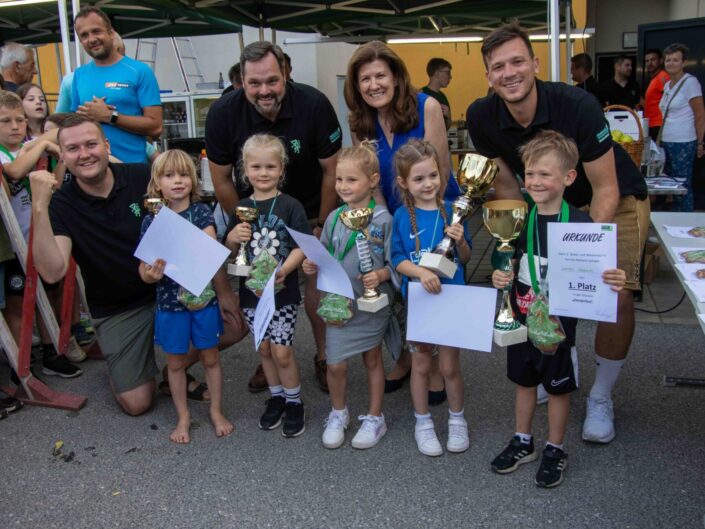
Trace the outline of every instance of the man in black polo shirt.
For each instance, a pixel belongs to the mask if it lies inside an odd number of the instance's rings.
[[[575,86],[584,90],[592,94],[597,98],[598,94],[599,86],[592,74],[593,63],[589,54],[585,53],[581,53],[571,57],[571,75],[573,80],[577,83]]]
[[[633,291],[640,290],[639,268],[649,222],[649,205],[647,189],[638,169],[623,149],[612,142],[609,129],[598,102],[585,91],[560,83],[543,82],[536,79],[538,60],[534,55],[528,36],[517,24],[509,24],[496,30],[485,39],[482,49],[489,83],[495,94],[473,102],[467,110],[468,128],[474,144],[480,153],[496,160],[500,168],[495,187],[498,198],[523,198],[515,174],[523,178],[524,168],[517,149],[541,130],[555,130],[577,142],[580,156],[576,181],[565,192],[565,200],[575,207],[589,206],[592,219],[597,222],[615,222],[618,227],[618,266],[627,273],[627,286],[619,295],[617,324],[599,323],[595,343],[597,365],[595,383],[588,398],[587,415],[583,428],[583,440],[607,443],[614,437],[613,412],[611,392],[628,352],[634,329]]]
[[[624,55],[620,55],[614,59],[614,77],[601,84],[598,91],[598,98],[603,107],[610,105],[622,105],[634,109],[640,105],[641,91],[636,81],[631,78],[632,72],[632,60]]]
[[[71,255],[81,268],[86,287],[86,294],[101,348],[106,361],[114,394],[121,407],[130,415],[140,415],[151,407],[155,387],[154,378],[158,371],[154,358],[153,326],[155,287],[143,282],[138,273],[138,261],[133,255],[138,244],[144,211],[142,205],[149,178],[147,167],[142,164],[112,164],[108,163],[109,145],[99,124],[83,116],[75,115],[62,124],[58,137],[62,159],[73,178],[51,196],[57,181],[53,174],[46,171],[37,171],[30,174],[33,203],[32,209],[34,233],[33,248],[35,264],[40,275],[47,281],[57,282],[64,277]],[[230,325],[235,323],[230,315],[239,313],[224,273],[213,283],[219,295],[227,295],[224,318]]]
[[[289,162],[285,169],[284,192],[300,200],[318,236],[328,214],[336,207],[335,176],[337,153],[341,146],[341,130],[334,109],[326,97],[316,89],[306,85],[285,81],[285,59],[280,47],[261,40],[243,48],[240,61],[243,80],[243,89],[225,95],[211,106],[206,123],[206,148],[216,195],[224,211],[232,212],[239,198],[250,194],[238,177],[233,184],[232,172],[241,159],[241,148],[247,138],[256,133],[267,133],[281,138],[286,145]],[[318,302],[315,277],[307,276],[305,291],[305,309],[313,328],[317,349],[315,361],[317,379],[322,388],[326,389],[325,366],[325,326],[316,313]],[[261,391],[267,388],[260,366],[250,381],[250,391]]]

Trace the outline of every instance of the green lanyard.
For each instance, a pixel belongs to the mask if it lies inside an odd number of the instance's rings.
[[[535,205],[530,212],[527,228],[527,248],[529,268],[533,292],[537,295],[541,292],[537,280],[534,255],[534,233],[536,233],[536,239],[539,246],[539,260],[540,258],[540,243],[538,229],[536,222],[537,207]],[[568,222],[569,210],[567,203],[563,199],[557,222]],[[547,273],[547,268],[541,270],[541,279],[544,280]]]
[[[355,244],[355,240],[357,236],[357,232],[352,232],[344,248],[342,253],[336,256],[335,253],[335,249],[333,245],[333,234],[341,213],[348,207],[346,203],[337,210],[331,227],[328,245],[328,250],[330,254],[337,258],[338,261],[342,261],[350,250]],[[376,203],[373,197],[367,207],[374,210]]]
[[[5,155],[9,157],[11,161],[15,161],[15,156],[12,155],[4,146],[0,145],[0,152],[4,153]],[[20,144],[20,149],[23,145],[24,144]]]
[[[278,192],[275,196],[271,206],[266,220],[268,220],[271,216],[279,194]],[[255,208],[258,209],[257,203],[256,199],[253,198],[251,199]]]
[[[31,189],[30,185],[29,178],[25,177],[20,179],[17,183],[20,186],[25,188],[30,196],[31,198]],[[0,152],[4,153],[11,161],[15,161],[15,156],[12,155],[4,146],[0,145]],[[13,195],[20,191],[20,187],[15,187],[15,191],[13,191]],[[23,143],[21,143],[19,148],[23,148]]]

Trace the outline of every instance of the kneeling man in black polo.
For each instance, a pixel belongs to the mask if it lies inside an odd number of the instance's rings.
[[[33,250],[36,267],[41,277],[50,282],[57,282],[64,277],[72,255],[81,269],[86,287],[86,295],[101,349],[105,357],[115,398],[126,413],[136,416],[145,412],[152,406],[157,368],[154,357],[153,326],[155,287],[142,281],[138,273],[138,260],[132,255],[138,245],[143,214],[143,197],[149,181],[147,166],[142,164],[112,164],[108,161],[109,145],[99,124],[77,114],[63,124],[58,135],[62,158],[73,178],[59,190],[53,193],[57,181],[54,175],[46,171],[37,171],[30,174],[33,201],[32,216],[34,231]],[[224,274],[222,285],[214,281],[215,290],[230,293],[231,302],[226,302],[227,321],[233,322],[231,314],[239,312]]]

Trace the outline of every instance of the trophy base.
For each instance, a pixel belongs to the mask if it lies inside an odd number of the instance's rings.
[[[449,279],[453,278],[457,270],[457,266],[454,262],[442,255],[431,253],[424,253],[420,260],[419,265],[432,271],[437,275]]]
[[[502,330],[494,329],[494,343],[501,347],[505,347],[525,342],[527,341],[527,330],[526,326],[522,325],[519,328],[511,330]]]
[[[358,310],[365,312],[369,312],[374,313],[380,310],[389,304],[388,297],[386,293],[381,293],[380,295],[374,298],[367,298],[361,297],[357,299],[357,304]]]
[[[231,275],[239,276],[243,277],[247,277],[252,267],[247,265],[242,265],[228,264],[227,272]]]

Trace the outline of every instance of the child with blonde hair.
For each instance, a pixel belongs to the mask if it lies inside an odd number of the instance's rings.
[[[336,191],[344,204],[329,214],[322,231],[321,242],[341,264],[350,278],[356,298],[362,295],[365,289],[377,289],[386,294],[390,303],[393,298],[392,280],[395,276],[391,262],[392,217],[384,205],[376,205],[373,195],[379,183],[379,164],[374,146],[368,141],[364,141],[358,146],[343,149],[338,156],[336,172]],[[318,312],[327,321],[326,336],[327,378],[332,407],[322,438],[323,447],[334,449],[343,444],[349,421],[349,414],[346,404],[347,374],[348,359],[361,354],[367,372],[369,403],[367,414],[357,417],[363,423],[352,441],[353,448],[364,449],[374,447],[388,430],[381,410],[385,381],[382,357],[382,342],[391,327],[399,331],[389,304],[376,312],[365,312],[357,309],[354,301],[335,294],[325,294]],[[355,243],[357,233],[345,226],[340,218],[345,211],[369,207],[373,212],[368,226],[370,251],[373,267],[371,271],[361,274],[359,257]],[[341,319],[331,311],[328,318],[325,307],[328,302],[345,305],[342,312],[347,313],[347,319]],[[307,259],[304,263],[304,271],[310,275],[316,272],[316,265]]]
[[[220,336],[223,332],[223,322],[214,290],[210,283],[200,296],[195,296],[163,274],[166,264],[162,258],[151,264],[140,262],[139,269],[140,277],[147,283],[157,283],[157,309],[155,319],[155,344],[160,345],[167,356],[167,363],[169,387],[178,417],[177,425],[169,437],[174,443],[190,443],[190,415],[187,403],[187,378],[186,369],[199,357],[204,368],[206,381],[210,392],[210,415],[216,436],[221,437],[231,434],[235,426],[223,415],[221,407],[222,375],[218,347]],[[216,238],[214,218],[209,207],[199,201],[199,192],[195,165],[188,154],[180,150],[168,150],[159,157],[152,166],[151,179],[148,185],[148,197],[164,199],[166,206],[212,237]],[[142,237],[154,220],[154,215],[146,215],[142,224]]]
[[[241,245],[246,245],[248,259],[252,266],[249,277],[241,279],[239,292],[240,304],[251,332],[254,324],[255,311],[261,291],[277,264],[282,266],[276,271],[275,294],[276,309],[259,349],[263,369],[271,394],[259,423],[260,430],[273,430],[283,423],[282,433],[283,437],[297,437],[305,431],[305,413],[301,397],[300,374],[292,346],[298,310],[301,299],[296,270],[304,260],[304,254],[296,245],[286,228],[309,234],[311,233],[304,208],[296,199],[280,191],[288,158],[284,144],[279,138],[265,134],[254,134],[243,144],[241,169],[243,182],[253,188],[252,195],[241,200],[236,206],[257,209],[257,219],[252,222],[240,222],[233,212],[225,244],[236,253]]]
[[[464,265],[469,261],[471,252],[471,240],[463,225],[447,223],[451,213],[451,204],[443,200],[445,183],[440,174],[440,164],[434,147],[425,140],[412,139],[398,150],[394,159],[397,189],[401,195],[403,206],[395,211],[392,258],[392,263],[403,277],[402,294],[406,299],[409,280],[419,281],[428,293],[440,293],[442,284],[464,284]],[[458,348],[433,344],[409,343],[412,356],[411,385],[412,398],[416,420],[415,437],[419,451],[424,455],[437,456],[442,455],[442,448],[435,432],[434,424],[428,406],[428,376],[432,360],[432,354],[437,350],[440,370],[445,382],[449,406],[447,451],[458,453],[469,449],[469,439],[467,423],[464,417],[464,390]],[[422,255],[433,250],[446,233],[455,243],[456,274],[450,279],[440,278],[433,272],[418,265]]]

